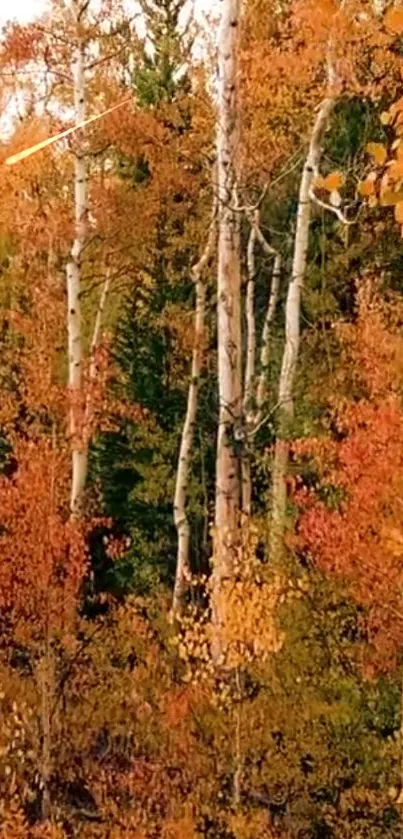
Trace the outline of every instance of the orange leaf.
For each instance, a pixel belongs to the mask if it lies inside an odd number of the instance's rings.
[[[378,165],[382,165],[385,163],[387,155],[386,149],[384,145],[379,143],[369,142],[366,147],[366,151],[373,156],[375,161]]]
[[[357,191],[360,196],[367,197],[372,195],[375,191],[375,182],[371,179],[367,179],[360,182],[357,187]]]
[[[395,218],[398,223],[403,224],[403,201],[400,201],[395,207]]]
[[[395,34],[403,34],[403,10],[397,9],[390,9],[386,14],[384,19],[384,23],[387,28]]]
[[[331,173],[324,179],[322,184],[323,188],[330,192],[336,191],[344,185],[345,179],[342,173],[337,171]]]

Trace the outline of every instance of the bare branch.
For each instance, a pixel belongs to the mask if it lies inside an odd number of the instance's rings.
[[[356,223],[357,219],[348,220],[340,208],[321,200],[315,193],[314,189],[312,186],[309,192],[309,197],[312,202],[316,205],[334,214],[339,220],[343,224],[348,226],[352,225]]]

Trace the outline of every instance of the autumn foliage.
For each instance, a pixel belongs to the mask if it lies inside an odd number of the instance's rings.
[[[402,642],[402,512],[400,499],[403,476],[402,445],[403,418],[401,396],[403,346],[400,332],[401,305],[399,300],[384,301],[367,280],[358,290],[356,323],[339,325],[338,331],[342,354],[335,383],[338,393],[332,395],[326,420],[330,433],[311,441],[306,440],[295,447],[298,454],[312,453],[317,475],[313,485],[299,487],[294,499],[301,507],[296,543],[317,566],[348,581],[353,596],[364,609],[363,621],[369,647],[363,654],[369,668],[387,669],[397,663]]]
[[[215,10],[206,26],[188,14],[184,0],[139,0],[148,38],[120,0],[52,2],[50,13],[28,25],[7,24],[0,45],[0,98],[6,117],[0,157],[0,839],[369,839],[400,838],[403,800],[401,675],[403,635],[403,318],[400,229],[403,225],[402,60],[403,13],[397,5],[357,0],[249,0],[242,5],[239,41],[239,110],[226,123],[235,151],[230,163],[234,187],[225,203],[216,190],[217,109],[214,62]],[[199,348],[194,316],[198,282],[203,294],[202,347],[184,496],[189,533],[185,591],[178,615],[171,612],[177,546],[174,518],[174,490],[194,351]],[[249,497],[226,542],[232,561],[221,563],[218,587],[215,521],[218,429],[223,434],[238,487],[247,474]],[[219,347],[226,361],[237,357],[237,405],[220,404],[218,349],[220,318],[234,307],[241,313],[238,343]],[[217,246],[214,226],[231,212],[230,234],[236,229],[237,300],[217,293]],[[286,422],[278,393],[285,351],[292,343],[288,303],[296,289],[303,292],[295,310],[300,348]],[[273,452],[287,451],[284,465],[284,551],[272,551]],[[87,112],[103,117],[9,166],[7,158],[73,126],[82,91]],[[71,506],[73,454],[87,459],[79,505]],[[72,263],[75,269],[77,310],[67,302]],[[315,122],[329,96],[331,104],[315,141]],[[79,384],[75,388],[73,346],[79,345]],[[194,268],[212,238],[200,275]],[[253,356],[251,380],[246,388],[248,355]],[[314,146],[315,167],[309,167],[309,147]],[[222,491],[223,520],[230,501]],[[85,182],[85,212],[79,212]]]

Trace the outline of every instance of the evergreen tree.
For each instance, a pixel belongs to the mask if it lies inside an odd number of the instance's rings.
[[[130,548],[124,561],[112,566],[106,557],[103,541],[95,537],[92,549],[96,586],[102,588],[147,590],[159,581],[172,582],[175,569],[176,537],[173,520],[173,497],[179,444],[187,396],[188,359],[178,341],[179,325],[173,321],[176,316],[188,328],[192,320],[193,286],[190,269],[195,257],[195,251],[182,236],[184,222],[173,220],[170,204],[181,206],[188,201],[191,209],[193,199],[179,190],[161,202],[154,238],[152,264],[148,269],[147,283],[143,287],[133,284],[124,297],[114,339],[114,359],[118,372],[115,387],[124,400],[143,409],[148,416],[144,422],[122,421],[117,432],[104,434],[94,450],[93,473],[101,478],[105,512],[114,520],[114,530],[130,536]],[[192,128],[187,98],[190,82],[186,63],[190,47],[190,36],[181,30],[180,19],[185,7],[185,0],[140,0],[148,32],[142,56],[133,78],[139,106],[146,111],[152,111],[170,133],[173,142]],[[212,490],[215,400],[214,380],[209,379],[209,384],[201,398],[202,421],[196,445],[192,511],[195,536],[192,554],[196,568],[205,567],[208,557],[208,502]],[[134,159],[120,157],[119,162],[120,175],[131,180],[134,189],[147,189],[153,180],[146,157]]]
[[[191,39],[184,29],[183,18],[185,14],[186,0],[140,0],[146,31],[146,39],[141,60],[134,74],[134,84],[141,104],[150,106],[157,105],[163,102],[171,102],[183,92],[189,91],[189,78],[187,70],[187,63],[191,47]]]

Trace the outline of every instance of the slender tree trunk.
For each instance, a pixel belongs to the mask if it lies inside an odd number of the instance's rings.
[[[245,309],[246,313],[246,359],[244,383],[243,412],[245,434],[253,430],[255,414],[254,397],[255,384],[256,344],[255,299],[255,280],[256,272],[255,249],[257,237],[255,225],[252,224],[248,243],[247,258],[247,279]],[[243,448],[242,465],[242,513],[248,517],[251,513],[252,491],[251,466],[247,439]]]
[[[235,208],[236,166],[239,132],[238,95],[238,48],[240,21],[240,0],[221,0],[221,21],[218,44],[219,80],[217,126],[217,152],[219,216],[218,280],[217,297],[219,419],[217,445],[214,550],[214,562],[212,578],[212,616],[214,629],[213,656],[217,662],[224,652],[225,618],[225,581],[230,579],[237,550],[241,501],[240,458],[236,450],[236,437],[241,425],[242,406],[241,367],[241,310],[240,305],[241,283],[239,215]]]
[[[101,336],[102,322],[110,287],[110,271],[107,269],[102,287],[95,319],[93,334],[90,349],[91,358],[90,356],[89,378],[92,382],[96,377],[96,355],[99,345]]]
[[[72,459],[72,476],[70,500],[71,515],[76,518],[82,514],[84,492],[88,469],[89,430],[91,409],[91,387],[97,375],[96,364],[96,352],[99,341],[102,319],[110,284],[110,275],[108,269],[101,291],[90,350],[88,381],[84,383],[84,362],[81,311],[81,289],[83,253],[86,245],[88,208],[87,177],[87,158],[81,129],[77,135],[74,168],[74,237],[69,261],[66,268],[68,310],[67,315],[68,343],[68,382],[70,398],[69,419],[69,429]],[[85,46],[82,31],[83,21],[88,5],[87,0],[71,0],[71,10],[76,24],[75,47],[72,65],[74,89],[74,116],[77,125],[86,119],[85,59]]]
[[[281,257],[267,241],[261,231],[259,223],[259,210],[249,217],[251,224],[251,230],[248,245],[247,258],[248,278],[246,296],[246,326],[247,330],[246,351],[246,360],[243,404],[245,443],[243,447],[242,466],[242,513],[248,517],[252,511],[252,483],[250,454],[253,438],[264,420],[264,410],[267,399],[267,382],[270,358],[270,330],[275,315],[278,298],[281,267]],[[255,286],[256,270],[255,249],[258,242],[267,255],[274,258],[274,264],[267,308],[261,337],[260,358],[260,372],[256,382],[256,355],[257,351],[256,332],[255,299]]]
[[[246,437],[244,441],[241,464],[242,486],[242,513],[247,516],[251,515],[252,492],[251,466],[247,441],[248,432],[253,429],[254,419],[254,397],[255,379],[256,347],[255,300],[255,277],[256,271],[255,256],[256,234],[254,226],[252,225],[248,244],[247,263],[247,281],[245,306],[246,312],[246,359],[244,383],[243,410],[243,424]]]
[[[83,360],[80,293],[81,289],[81,274],[82,256],[86,239],[86,228],[88,207],[87,202],[87,170],[86,159],[82,144],[79,140],[75,155],[74,188],[75,220],[75,234],[71,252],[71,257],[66,269],[67,281],[68,315],[67,319],[68,333],[68,380],[70,396],[70,408],[69,427],[72,456],[72,479],[70,505],[72,516],[78,516],[81,511],[87,471],[87,452],[82,440],[83,400]],[[86,112],[85,103],[85,66],[84,45],[79,33],[79,5],[73,0],[72,9],[77,21],[77,40],[73,64],[75,122],[79,123],[85,119]]]
[[[247,331],[246,348],[246,359],[244,389],[244,413],[246,417],[253,412],[253,403],[255,379],[256,339],[255,308],[255,284],[256,272],[255,249],[257,238],[256,229],[254,225],[251,228],[248,244],[247,263],[246,312],[246,327]]]
[[[41,745],[41,773],[42,791],[41,814],[42,820],[46,821],[50,818],[51,812],[51,799],[49,786],[51,777],[52,745],[52,735],[51,712],[54,696],[54,670],[52,654],[50,645],[47,641],[46,650],[38,663],[36,673],[36,678],[40,696],[40,722],[42,742]]]
[[[242,736],[242,723],[243,701],[242,678],[239,666],[235,673],[235,697],[236,699],[235,714],[234,749],[234,759],[235,769],[233,781],[233,806],[235,811],[239,810],[241,804],[243,773]]]
[[[280,413],[278,436],[275,451],[272,478],[271,530],[270,536],[271,556],[275,558],[281,554],[286,514],[286,479],[289,451],[287,440],[289,426],[294,414],[293,391],[300,344],[300,313],[301,297],[306,271],[311,215],[311,206],[310,191],[321,160],[323,138],[337,100],[336,93],[329,93],[320,106],[311,135],[308,153],[304,165],[300,185],[292,273],[289,285],[286,306],[286,337],[280,376],[278,401]]]
[[[102,322],[110,286],[110,272],[107,268],[102,286],[95,319],[93,333],[90,348],[90,354],[88,374],[88,379],[86,384],[85,404],[82,425],[82,437],[81,441],[83,456],[85,456],[85,462],[84,487],[88,469],[88,452],[91,434],[91,425],[93,402],[92,398],[93,394],[93,387],[96,380],[98,372],[97,365],[97,351],[99,347],[101,336]]]
[[[197,416],[198,398],[203,362],[203,349],[205,325],[206,288],[203,273],[213,252],[216,236],[216,202],[214,202],[213,212],[208,239],[203,255],[192,271],[196,291],[194,329],[194,341],[192,357],[191,376],[188,393],[187,410],[182,433],[177,472],[174,503],[174,519],[177,532],[178,545],[177,550],[176,573],[172,607],[173,615],[178,617],[182,608],[189,583],[190,573],[190,527],[187,511],[187,495],[191,469],[191,463]]]
[[[260,424],[263,418],[264,410],[268,395],[268,379],[270,359],[270,347],[271,331],[276,311],[278,301],[280,285],[282,260],[280,254],[276,254],[274,260],[269,300],[262,332],[260,358],[260,371],[257,388],[256,403],[257,410],[256,421],[256,425]]]

